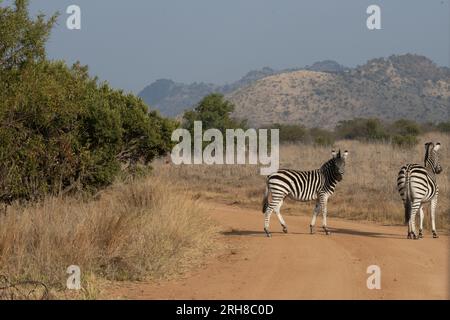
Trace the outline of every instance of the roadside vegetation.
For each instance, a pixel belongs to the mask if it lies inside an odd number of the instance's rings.
[[[38,281],[50,289],[50,298],[95,298],[99,283],[108,280],[127,280],[158,279],[180,273],[190,266],[195,265],[212,247],[214,226],[205,216],[201,205],[184,192],[175,192],[175,183],[159,179],[151,174],[150,162],[170,151],[172,144],[170,136],[177,123],[148,108],[141,99],[110,86],[89,75],[87,67],[77,63],[69,67],[62,61],[51,61],[46,58],[45,45],[57,16],[47,18],[43,15],[33,18],[28,16],[28,0],[16,0],[13,5],[0,7],[0,265],[0,299],[28,299],[25,281]],[[72,264],[81,268],[83,291],[74,295],[66,289],[67,269]]]

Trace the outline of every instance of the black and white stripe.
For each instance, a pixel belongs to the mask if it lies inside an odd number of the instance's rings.
[[[327,235],[331,233],[327,230],[327,203],[328,199],[333,193],[338,182],[342,180],[345,167],[345,161],[348,155],[346,150],[341,156],[341,151],[338,152],[332,151],[332,158],[324,164],[318,169],[310,171],[301,171],[282,169],[268,176],[266,184],[266,190],[263,202],[263,211],[265,218],[264,230],[267,236],[271,236],[269,229],[270,216],[274,210],[284,231],[287,234],[287,226],[281,214],[280,209],[286,196],[298,201],[307,201],[316,200],[316,204],[310,226],[311,233],[313,233],[317,215],[320,211],[323,216],[323,227]]]
[[[402,167],[399,173],[397,181],[398,190],[403,201],[405,210],[405,223],[408,223],[408,239],[415,239],[422,238],[423,223],[424,215],[422,206],[426,203],[431,202],[430,206],[433,238],[437,238],[435,219],[435,213],[437,204],[438,192],[438,186],[436,180],[436,175],[441,173],[442,169],[437,152],[440,148],[440,143],[434,144],[431,142],[425,144],[425,155],[424,166],[417,164],[407,164]],[[415,222],[417,211],[419,211],[420,223],[418,236],[416,235]]]

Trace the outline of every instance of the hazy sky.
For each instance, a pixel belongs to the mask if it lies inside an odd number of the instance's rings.
[[[31,0],[32,14],[42,11],[49,14],[58,10],[61,14],[48,46],[49,58],[64,59],[70,63],[79,60],[90,67],[91,73],[109,82],[114,86],[137,92],[156,79],[167,78],[182,82],[208,82],[223,83],[237,80],[249,70],[269,66],[277,69],[304,66],[325,59],[332,59],[350,67],[364,63],[370,58],[410,52],[425,55],[440,65],[450,65],[450,0],[340,0],[105,0]],[[66,9],[71,3],[81,7],[82,30],[75,31],[66,29]],[[369,31],[366,26],[366,8],[374,3],[381,7],[382,30]]]

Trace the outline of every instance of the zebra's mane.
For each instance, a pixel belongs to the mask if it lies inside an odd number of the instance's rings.
[[[323,171],[335,165],[335,161],[336,159],[334,158],[332,158],[330,159],[322,165],[320,169]]]
[[[428,143],[426,143],[426,150],[424,160],[424,165],[426,168],[428,160],[430,156],[430,146],[433,144],[430,142]]]
[[[435,145],[431,142],[427,143],[426,144],[426,151],[424,161],[424,167],[427,168],[432,167],[430,168],[434,173],[434,168],[436,164],[436,160],[437,161],[435,152],[433,152],[434,146]]]

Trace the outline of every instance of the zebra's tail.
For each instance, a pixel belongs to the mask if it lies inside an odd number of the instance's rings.
[[[405,197],[406,199],[404,204],[405,212],[405,224],[407,224],[409,222],[411,211],[412,206],[411,201],[411,194],[410,175],[410,171],[407,169],[405,173]]]
[[[269,194],[269,188],[267,183],[266,186],[266,187],[263,199],[262,206],[262,213],[265,213],[269,205],[269,200],[268,202]]]

